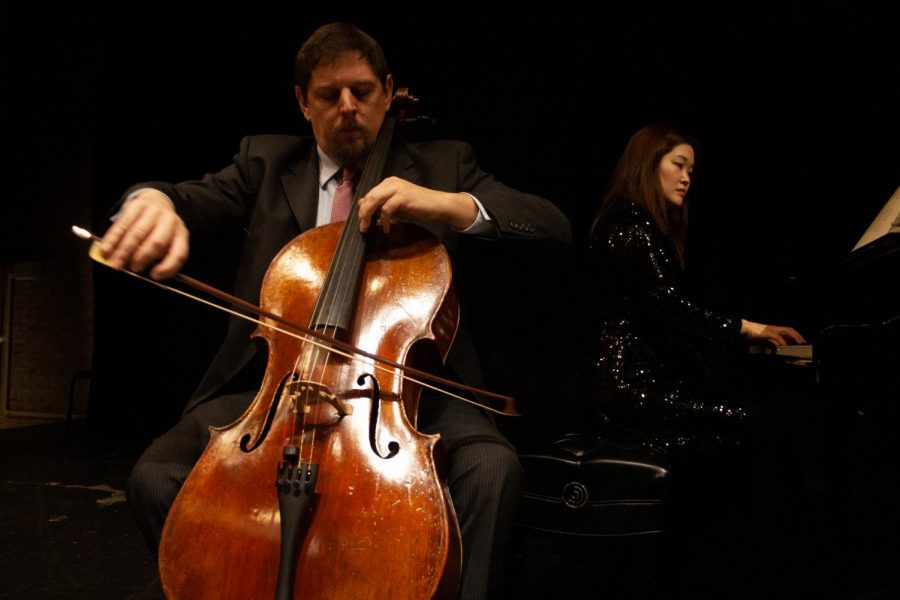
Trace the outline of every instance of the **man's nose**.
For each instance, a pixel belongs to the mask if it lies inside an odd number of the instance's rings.
[[[356,102],[354,97],[352,93],[349,88],[345,88],[341,90],[340,97],[339,107],[342,112],[352,112],[356,110]]]

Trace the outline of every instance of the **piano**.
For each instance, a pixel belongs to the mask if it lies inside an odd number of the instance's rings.
[[[817,383],[821,384],[821,393],[832,399],[851,400],[856,404],[890,398],[900,401],[900,385],[893,370],[900,369],[900,188],[899,186],[846,257],[837,264],[823,269],[812,279],[795,283],[793,293],[787,296],[788,303],[802,308],[802,318],[781,318],[778,322],[796,326],[809,340],[810,344],[775,348],[762,345],[750,345],[750,353],[779,357],[792,364],[808,365],[818,370]]]
[[[814,548],[801,562],[811,579],[821,576],[845,587],[849,597],[900,593],[895,564],[900,556],[900,352],[900,190],[899,186],[851,251],[840,263],[822,270],[814,281],[799,282],[796,298],[790,297],[785,300],[805,309],[802,321],[778,321],[795,326],[812,342],[808,346],[771,349],[756,347],[748,358],[759,386],[759,393],[776,411],[794,437],[790,450],[779,453],[779,460],[800,465],[791,469],[802,481],[805,495],[800,512],[805,519],[812,519],[804,533]]]

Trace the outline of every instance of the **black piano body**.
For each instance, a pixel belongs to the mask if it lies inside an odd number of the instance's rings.
[[[900,405],[900,300],[900,232],[887,234],[854,251],[849,258],[840,264],[835,282],[837,286],[830,300],[830,312],[826,314],[826,323],[816,334],[814,353],[821,395],[825,400],[847,404],[857,410],[883,405],[888,409]]]
[[[833,268],[825,270],[805,288],[805,293],[798,305],[805,307],[807,330],[813,344],[814,365],[817,370],[818,394],[822,400],[843,404],[856,410],[864,410],[873,405],[896,406],[900,400],[900,269],[900,189],[899,187],[860,239],[850,254]]]
[[[803,479],[804,495],[799,512],[807,522],[803,530],[812,552],[800,562],[809,577],[822,576],[834,585],[834,598],[889,597],[900,593],[900,187],[849,255],[834,266],[824,268],[810,281],[795,280],[793,294],[784,298],[798,313],[779,321],[796,326],[812,344],[812,360],[798,360],[791,356],[757,359],[752,357],[760,396],[781,404],[777,410],[794,433],[795,446],[780,456],[803,465],[791,471]]]

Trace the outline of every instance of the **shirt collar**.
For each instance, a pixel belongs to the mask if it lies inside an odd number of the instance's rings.
[[[319,180],[320,188],[324,189],[330,180],[336,176],[341,169],[341,165],[340,165],[325,154],[323,150],[317,144],[317,151],[319,159]]]

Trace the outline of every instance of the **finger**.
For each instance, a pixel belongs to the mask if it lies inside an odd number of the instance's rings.
[[[799,332],[792,328],[787,328],[784,334],[792,339],[795,343],[800,344],[805,344],[806,342],[805,338]]]
[[[776,326],[766,325],[760,333],[760,337],[773,345],[778,346],[785,345],[785,341],[781,334],[780,328]]]
[[[141,272],[149,265],[164,256],[168,252],[177,227],[181,226],[180,219],[173,214],[161,211],[153,207],[147,207],[129,228],[123,237],[116,254],[132,271]]]
[[[176,274],[181,268],[187,260],[189,253],[189,235],[186,229],[180,227],[172,241],[167,253],[160,262],[151,269],[150,276],[155,280],[160,280],[169,278]]]
[[[110,226],[102,238],[100,244],[104,255],[111,262],[117,261],[121,263],[121,256],[116,253],[123,238],[140,213],[140,207],[130,203],[121,210],[116,219]],[[118,265],[118,269],[125,265],[124,263]]]
[[[148,225],[142,225],[139,220],[130,226],[125,226],[121,235],[117,243],[109,256],[110,262],[113,267],[119,269],[123,268],[128,264],[130,268],[134,268],[131,263],[135,252],[148,234]]]
[[[375,187],[359,200],[358,214],[361,232],[365,232],[371,227],[373,220],[377,220],[381,207],[386,197],[379,193]]]
[[[117,250],[117,254],[121,253],[123,260],[130,270],[137,272],[141,272],[153,261],[161,257],[165,253],[159,248],[168,248],[168,243],[161,241],[167,236],[165,224],[161,224],[155,221],[152,215],[145,211],[137,221],[128,229]]]
[[[396,195],[385,200],[381,206],[378,215],[378,223],[384,233],[389,233],[391,226],[394,221],[392,217],[398,207],[398,201]]]
[[[359,230],[364,233],[369,230],[371,226],[374,214],[372,210],[368,209],[365,211],[362,210],[363,205],[361,202],[360,207],[358,214]]]
[[[100,247],[105,257],[110,257],[124,234],[125,227],[117,221],[110,226],[104,234],[100,241]]]

